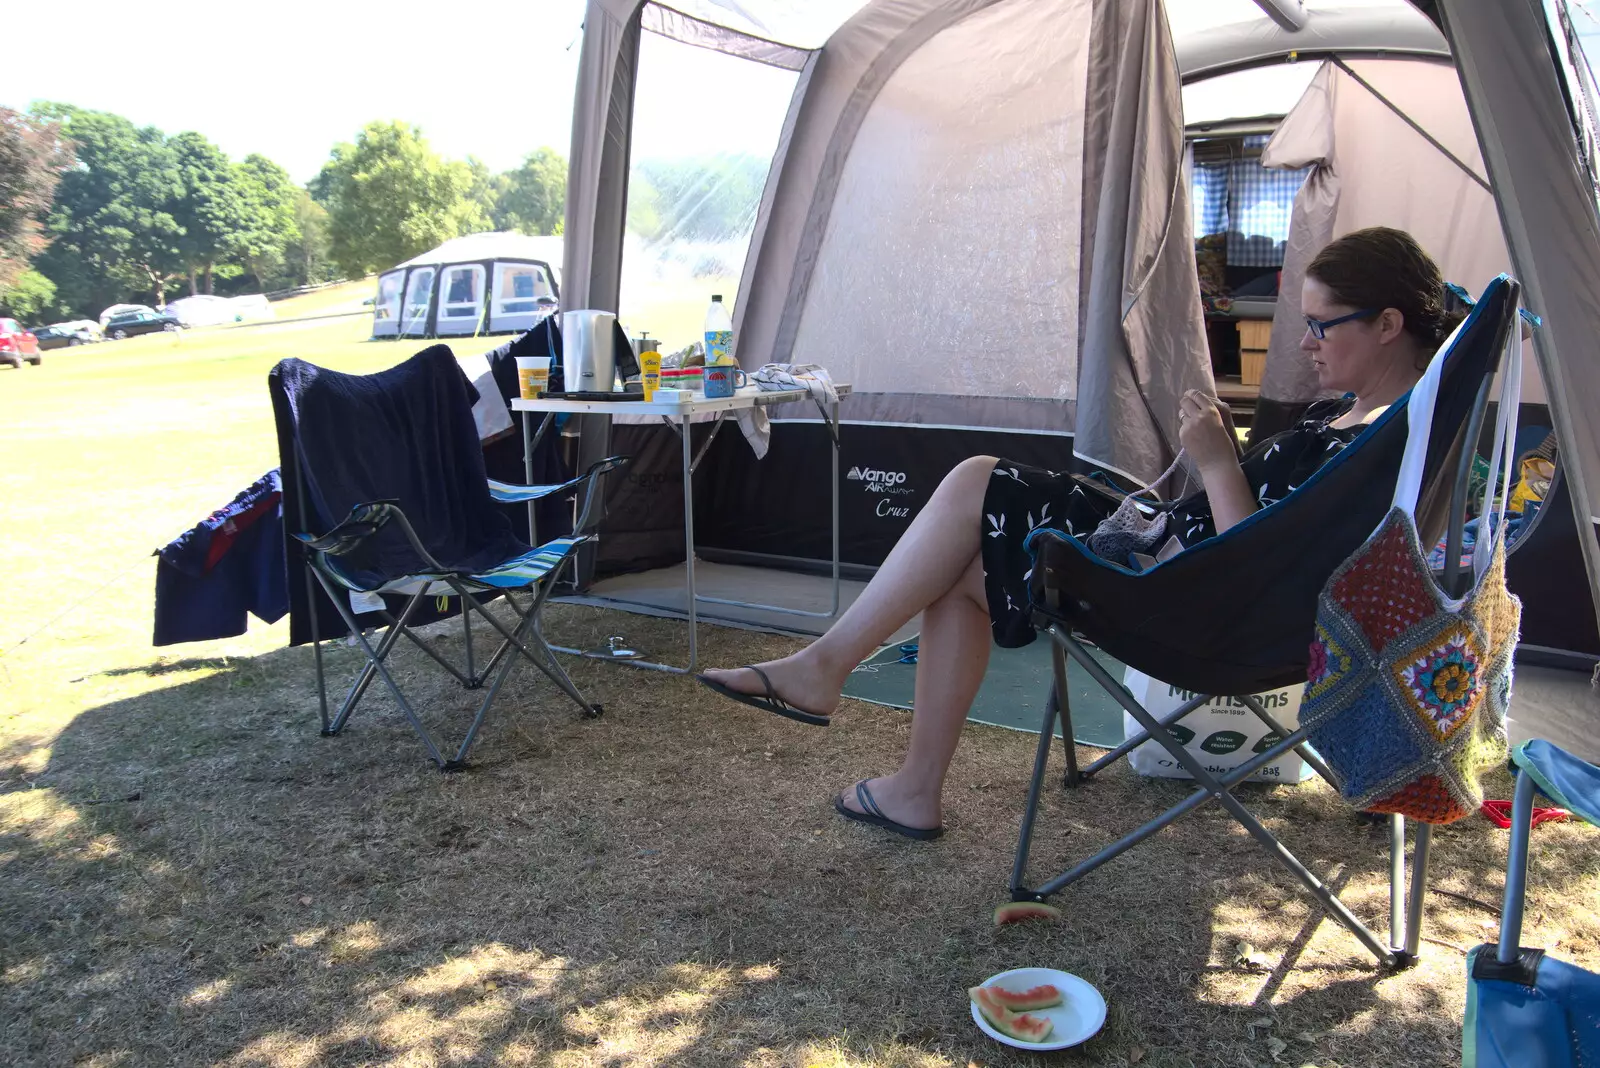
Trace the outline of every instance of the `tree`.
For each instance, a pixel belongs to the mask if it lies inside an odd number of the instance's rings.
[[[267,275],[281,270],[287,248],[300,237],[296,211],[298,189],[283,168],[260,154],[250,154],[235,170],[235,178],[244,207],[240,224],[228,237],[226,245],[230,252],[245,264],[261,289],[267,290]]]
[[[325,208],[316,201],[306,189],[295,189],[294,216],[297,236],[288,243],[284,253],[286,280],[290,285],[307,285],[334,280],[339,274],[331,259],[329,235],[329,215]]]
[[[36,106],[33,118],[59,123],[60,135],[72,144],[77,164],[62,174],[46,227],[53,243],[35,261],[38,269],[56,284],[60,303],[85,311],[111,304],[127,294],[141,292],[160,303],[168,282],[183,275],[184,257],[179,245],[186,233],[174,214],[186,192],[177,156],[160,131],[150,127],[138,128],[121,116],[56,104]]]
[[[31,261],[49,242],[43,225],[62,171],[72,163],[71,150],[60,142],[57,124],[28,117],[10,109],[0,108],[0,294],[12,290],[27,270]]]
[[[448,238],[488,228],[489,222],[480,204],[472,200],[473,173],[466,163],[447,161],[435,154],[417,128],[400,122],[373,122],[363,129],[354,143],[335,145],[329,160],[313,184],[312,194],[328,208],[331,255],[347,277],[357,277],[415,256]]]
[[[566,160],[553,149],[544,147],[529,155],[520,167],[503,175],[505,185],[497,198],[493,214],[495,229],[514,230],[533,235],[561,233],[564,217],[567,165]]]
[[[183,184],[183,194],[174,204],[173,215],[184,232],[178,242],[179,253],[188,274],[190,294],[201,292],[196,275],[204,274],[204,293],[214,292],[213,272],[219,260],[229,256],[234,235],[249,225],[251,208],[233,165],[219,148],[198,133],[184,132],[169,140]]]
[[[52,281],[35,270],[27,269],[14,279],[10,285],[0,289],[0,313],[25,321],[38,321],[55,303],[56,287]]]

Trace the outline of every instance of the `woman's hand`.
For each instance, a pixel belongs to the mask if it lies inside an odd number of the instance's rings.
[[[1221,533],[1257,511],[1257,502],[1240,465],[1230,412],[1225,405],[1199,390],[1191,390],[1179,401],[1180,440],[1198,470],[1208,498],[1217,532]]]
[[[1226,466],[1238,467],[1237,441],[1233,427],[1231,411],[1225,404],[1199,390],[1190,390],[1181,399],[1179,409],[1179,440],[1197,468],[1204,472]]]

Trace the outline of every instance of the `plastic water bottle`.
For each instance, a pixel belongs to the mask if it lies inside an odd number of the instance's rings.
[[[717,363],[732,363],[733,327],[730,315],[722,301],[722,295],[714,295],[705,320],[704,331],[705,350],[704,359],[707,366]]]

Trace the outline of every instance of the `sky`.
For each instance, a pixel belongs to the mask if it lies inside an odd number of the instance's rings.
[[[367,121],[397,119],[419,125],[437,152],[453,159],[474,155],[497,171],[511,169],[534,149],[549,146],[567,155],[585,3],[581,0],[457,0],[453,3],[281,0],[269,9],[212,0],[171,0],[151,19],[132,18],[128,6],[100,0],[15,1],[7,6],[2,40],[9,45],[0,66],[0,105],[19,109],[46,99],[114,112],[167,133],[198,130],[237,160],[254,151],[275,160],[301,183],[315,176],[336,142],[351,140]],[[771,152],[796,80],[792,73],[730,59],[647,35],[642,49],[634,149],[635,160],[722,151]],[[834,23],[862,0],[767,0],[771,12]],[[1170,4],[1176,30],[1190,14],[1217,19],[1216,2],[1237,7],[1240,18],[1257,12],[1251,0],[1182,0]],[[1576,19],[1591,57],[1600,29],[1593,0],[1579,0]],[[730,0],[679,0],[690,10],[745,7]]]
[[[9,46],[0,65],[0,105],[21,109],[48,99],[111,112],[171,134],[194,129],[236,159],[258,152],[281,164],[302,184],[317,173],[335,142],[350,140],[369,121],[396,119],[419,125],[435,150],[452,159],[474,155],[497,171],[513,168],[530,152],[545,145],[567,155],[585,5],[583,0],[457,0],[445,3],[282,0],[272,7],[180,0],[160,6],[155,19],[132,18],[128,6],[92,0],[8,4],[2,33]],[[724,150],[770,153],[795,83],[794,74],[723,57],[647,35],[641,67],[635,159]]]
[[[177,0],[148,9],[97,0],[17,1],[6,5],[0,65],[0,105],[21,109],[38,100],[54,100],[117,113],[167,132],[200,131],[236,160],[256,151],[281,164],[301,183],[316,175],[334,142],[351,140],[367,121],[398,118],[419,125],[437,151],[456,159],[473,153],[498,171],[515,167],[526,154],[546,144],[567,155],[584,5],[581,0],[460,0],[444,3],[280,0],[271,6]]]

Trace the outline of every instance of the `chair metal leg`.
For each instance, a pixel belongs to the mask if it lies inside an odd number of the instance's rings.
[[[1258,842],[1261,846],[1294,874],[1336,919],[1353,933],[1381,963],[1387,966],[1394,963],[1394,954],[1313,874],[1280,842],[1256,820],[1230,790],[1207,771],[1139,702],[1135,700],[1076,642],[1067,642],[1065,648],[1092,677],[1118,701],[1185,770],[1203,790],[1212,795]],[[1298,731],[1278,744],[1286,748],[1301,744],[1305,735]]]
[[[572,682],[555,658],[537,629],[538,615],[554,586],[555,577],[562,571],[559,566],[542,579],[534,601],[523,621],[530,626],[525,635],[520,625],[515,634],[506,628],[502,622],[491,614],[458,582],[451,580],[458,593],[464,598],[503,636],[510,645],[524,656],[580,706],[586,717],[595,718],[601,714],[601,710],[587,701]],[[544,654],[544,659],[534,654],[523,640],[531,635],[535,644]]]
[[[1049,637],[1051,647],[1053,678],[1053,697],[1061,726],[1065,766],[1063,786],[1070,788],[1077,786],[1081,782],[1074,739],[1074,729],[1071,713],[1066,656],[1059,642],[1052,633]]]
[[[472,688],[470,679],[435,649],[408,628],[405,628],[404,635],[418,649],[432,659],[467,688]],[[386,626],[396,626],[396,619],[391,613],[384,612],[379,615],[385,622]]]
[[[367,654],[368,663],[332,728],[336,732],[342,728],[356,702],[364,692],[374,673],[383,680],[391,695],[436,764],[443,768],[446,762],[428,731],[392,677],[383,661],[404,628],[405,623],[420,600],[420,593],[409,601],[399,618],[399,626],[388,630],[383,640],[383,653],[376,651],[351,613],[339,600],[333,590],[328,589],[330,598],[350,629],[353,636]],[[318,573],[317,580],[326,586],[327,581]]]
[[[1038,896],[1046,896],[1057,892],[1140,843],[1183,816],[1216,799],[1216,795],[1200,787],[1187,797],[1157,817],[1045,885],[1029,893]],[[1247,779],[1260,768],[1278,759],[1293,747],[1294,741],[1282,741],[1231,771],[1218,780],[1219,784],[1229,788]]]
[[[1405,818],[1398,814],[1392,814],[1390,820],[1390,946],[1396,951],[1404,952],[1406,925],[1406,865],[1405,861],[1406,839]]]
[[[1252,695],[1241,698],[1246,707],[1276,734],[1280,737],[1286,737],[1291,733],[1273,716],[1262,706],[1258,698]],[[1296,747],[1296,753],[1309,766],[1329,785],[1336,785],[1331,771],[1321,759],[1305,744]]]
[[[321,734],[327,737],[330,733],[330,720],[328,708],[325,673],[318,621],[318,608],[316,600],[316,585],[313,575],[313,570],[309,562],[302,561],[307,600],[318,692]]]
[[[1080,784],[1121,759],[1152,738],[1149,732],[1141,730],[1085,767],[1077,770],[1075,750],[1072,755],[1076,782],[1067,785]],[[1066,678],[1065,651],[1070,649],[1075,658],[1082,659],[1090,655],[1078,640],[1055,626],[1046,631],[1052,642],[1053,656],[1062,658],[1059,667],[1054,666],[1058,680]],[[1158,721],[1162,728],[1170,727],[1210,700],[1211,695],[1198,695],[1174,710]],[[1063,736],[1071,734],[1070,719],[1063,723]],[[1126,689],[1117,683],[1116,692],[1126,695]],[[1065,683],[1057,682],[1059,692],[1065,692]]]
[[[1499,962],[1510,965],[1519,959],[1524,909],[1533,803],[1536,784],[1532,776],[1525,771],[1518,773],[1513,801],[1511,834],[1497,956]]]
[[[467,766],[467,756],[492,705],[516,662],[515,658],[505,657],[478,709],[473,721],[461,742],[454,759],[441,766],[441,770],[448,773],[465,770]],[[532,626],[533,616],[528,616],[520,622],[515,632],[520,637]]]
[[[1013,900],[1033,900],[1038,898],[1024,890],[1027,861],[1054,730],[1058,717],[1058,710],[1054,703],[1047,701],[1045,715],[1040,729],[1026,807],[1023,816],[1009,887]]]
[[[464,633],[466,688],[472,690],[480,688],[484,678],[476,673],[474,667],[474,649],[471,624],[471,613],[464,602],[461,609]]]
[[[416,594],[408,601],[399,618],[387,627],[374,655],[369,650],[369,659],[355,682],[350,688],[345,699],[333,721],[329,733],[336,734],[342,731],[354,709],[365,694],[376,672],[403,634],[409,633],[407,626],[410,617],[421,600],[421,594]],[[368,648],[360,627],[354,623],[351,616],[353,633],[362,640],[363,647]],[[342,606],[337,606],[343,616],[345,612]]]
[[[1433,825],[1418,821],[1413,837],[1413,850],[1410,892],[1407,903],[1407,921],[1404,951],[1407,962],[1414,962],[1420,950],[1426,899]]]

